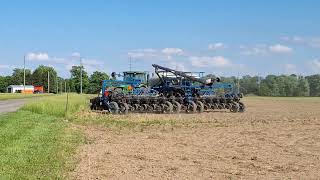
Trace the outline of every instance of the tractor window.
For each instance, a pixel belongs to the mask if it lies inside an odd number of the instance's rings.
[[[139,80],[143,83],[146,83],[146,74],[142,73],[125,73],[124,76],[124,80],[127,81],[132,81]]]
[[[145,74],[135,74],[135,79],[137,79],[141,81],[143,83],[145,83],[146,79],[145,78]]]

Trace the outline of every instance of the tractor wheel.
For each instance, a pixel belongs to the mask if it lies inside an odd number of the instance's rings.
[[[173,104],[171,102],[167,101],[164,101],[166,102],[162,105],[163,109],[162,107],[162,113],[172,113],[173,111]]]
[[[245,112],[246,108],[244,104],[245,103],[239,102],[239,111],[237,112],[242,112],[240,113]]]
[[[231,112],[235,113],[239,111],[239,105],[236,103],[232,103],[232,104],[230,108],[230,112]]]
[[[91,104],[90,107],[91,110],[96,110],[97,109],[95,104]]]
[[[144,113],[146,110],[144,106],[143,105],[139,105],[138,110],[139,113]]]
[[[122,114],[128,114],[129,110],[129,105],[126,103],[120,103],[119,106],[119,113]]]
[[[117,103],[115,102],[110,102],[109,105],[109,112],[113,114],[118,114],[119,112],[119,107]]]
[[[193,113],[197,112],[197,106],[195,102],[192,101],[188,103],[186,111],[188,113]]]
[[[201,113],[204,112],[204,104],[200,101],[199,101],[196,103],[197,107],[197,112]]]
[[[176,101],[172,101],[173,107],[173,112],[176,113],[180,113],[181,109],[181,104],[180,103]]]
[[[100,106],[100,102],[98,98],[93,98],[95,99],[90,99],[91,104],[90,107],[91,110],[98,110],[98,106]]]
[[[150,112],[150,108],[148,104],[143,104],[142,107],[143,107],[145,112],[149,113]]]
[[[224,108],[223,104],[218,103],[220,104],[216,105],[218,106],[218,109],[224,109]]]
[[[133,111],[137,112],[139,108],[139,105],[137,104],[133,104],[132,108],[133,106],[132,110],[133,108]]]
[[[129,106],[129,110],[130,112],[134,112],[135,110],[134,106],[130,105]]]

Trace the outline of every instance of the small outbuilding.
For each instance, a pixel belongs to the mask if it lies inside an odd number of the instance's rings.
[[[34,92],[34,86],[30,85],[26,85],[25,87],[22,85],[11,85],[7,87],[7,93],[18,93],[29,94],[33,94]]]

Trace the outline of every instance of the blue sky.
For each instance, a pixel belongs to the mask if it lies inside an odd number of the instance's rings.
[[[129,70],[129,56],[132,60],[132,68],[136,70],[145,70],[152,71],[151,64],[156,63],[181,70],[194,71],[204,71],[221,75],[263,75],[271,73],[276,74],[307,74],[320,73],[320,1],[277,0],[259,1],[243,0],[236,1],[194,0],[122,1],[94,0],[90,1],[62,0],[50,0],[46,1],[34,0],[26,1],[10,0],[2,0],[0,4],[0,75],[10,75],[14,67],[23,67],[23,55],[27,57],[27,67],[32,69],[41,64],[54,66],[62,77],[68,77],[70,66],[79,64],[79,55],[83,58],[84,66],[90,73],[96,70],[108,72]]]

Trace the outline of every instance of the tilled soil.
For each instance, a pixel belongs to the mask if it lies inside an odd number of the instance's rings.
[[[116,117],[123,121],[170,120],[174,119],[174,123],[129,129],[124,128],[120,130],[91,125],[78,127],[84,130],[86,137],[86,144],[82,145],[78,150],[79,163],[71,174],[73,179],[291,179],[320,179],[320,101],[302,100],[246,99],[247,111],[241,114],[237,114],[226,112],[217,112],[197,114],[163,115],[134,114]]]

